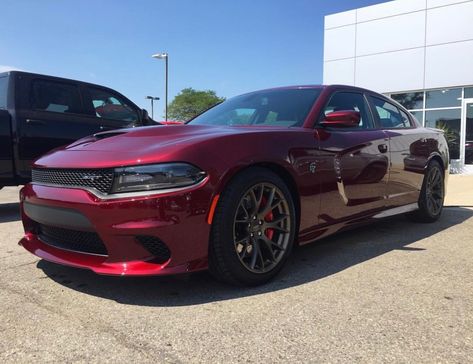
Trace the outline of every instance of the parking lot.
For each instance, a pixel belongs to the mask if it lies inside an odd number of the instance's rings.
[[[461,207],[464,197],[446,208],[440,222],[426,225],[410,223],[402,215],[298,249],[280,276],[270,284],[252,289],[231,287],[215,282],[207,273],[165,278],[122,278],[98,276],[90,272],[56,265],[40,260],[23,250],[17,243],[22,234],[17,201],[18,188],[5,188],[0,194],[0,362],[275,362],[292,361],[315,362],[470,362],[473,355],[473,207]]]

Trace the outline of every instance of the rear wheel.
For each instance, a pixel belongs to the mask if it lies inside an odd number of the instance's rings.
[[[444,184],[444,176],[443,169],[437,161],[432,160],[429,164],[426,170],[423,183],[418,202],[420,208],[409,215],[414,221],[423,222],[433,222],[439,219],[443,208],[445,187]]]
[[[296,227],[294,203],[290,192],[282,179],[267,169],[257,167],[249,169],[233,179],[222,193],[214,216],[209,251],[209,269],[215,277],[228,283],[240,285],[258,285],[264,283],[275,276],[282,268],[292,249]]]

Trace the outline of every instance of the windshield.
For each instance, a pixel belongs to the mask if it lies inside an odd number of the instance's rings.
[[[193,119],[188,123],[203,125],[245,125],[268,126],[281,126],[285,127],[298,126],[302,126],[304,121],[316,99],[321,94],[321,89],[309,88],[302,88],[298,89],[282,89],[256,92],[235,97],[228,100],[214,107]]]

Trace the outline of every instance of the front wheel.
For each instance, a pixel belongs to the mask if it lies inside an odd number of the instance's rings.
[[[445,190],[443,169],[437,161],[433,160],[429,164],[426,170],[418,202],[419,206],[418,210],[413,212],[409,215],[414,221],[423,222],[434,222],[440,218],[443,209]]]
[[[229,184],[221,195],[214,217],[212,228],[209,251],[209,267],[211,272],[216,278],[232,284],[253,286],[265,283],[276,275],[282,268],[291,252],[296,230],[296,224],[294,203],[289,189],[281,178],[269,170],[262,168],[252,168],[236,176]]]

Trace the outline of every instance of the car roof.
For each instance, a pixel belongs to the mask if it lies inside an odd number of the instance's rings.
[[[115,91],[116,90],[110,88],[110,87],[79,80],[72,79],[63,77],[55,76],[44,74],[14,70],[10,70],[12,71],[8,71],[1,73],[0,72],[0,76],[6,75],[10,74],[11,75],[17,74],[31,76],[41,78],[45,78],[52,79],[58,81],[62,81],[78,83],[84,84],[92,86],[97,86],[103,88],[109,89],[113,91]]]
[[[334,90],[341,89],[356,91],[365,93],[369,93],[385,99],[390,99],[384,95],[374,91],[360,87],[350,85],[336,84],[314,84],[312,85],[296,85],[277,87],[270,88],[258,90],[242,94],[243,95],[248,95],[254,93],[269,91],[285,90],[298,89],[320,89],[330,91]]]

